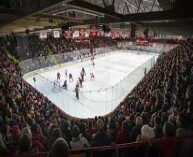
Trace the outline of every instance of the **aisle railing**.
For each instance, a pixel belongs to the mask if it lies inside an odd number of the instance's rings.
[[[112,143],[111,145],[107,146],[94,147],[82,149],[70,150],[70,157],[81,157],[83,154],[88,157],[96,156],[99,157],[103,155],[108,155],[108,157],[135,157],[140,155],[140,157],[150,156],[150,153],[148,156],[148,151],[150,152],[152,148],[154,152],[153,156],[155,157],[159,156],[160,157],[174,157],[170,154],[175,155],[179,151],[181,147],[184,143],[188,142],[190,147],[189,150],[190,152],[186,152],[191,154],[191,149],[193,148],[193,136],[187,136],[185,137],[178,137],[162,138],[144,142],[145,141],[135,142],[130,143],[118,144]],[[2,155],[2,157],[48,157],[49,152],[38,152],[40,153],[35,153],[20,155],[9,155],[9,153],[6,155]]]

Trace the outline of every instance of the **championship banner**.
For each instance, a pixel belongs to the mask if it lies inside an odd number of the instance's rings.
[[[91,26],[90,24],[90,35],[88,35],[92,38],[99,36],[98,35],[98,30],[96,24],[92,24]]]
[[[79,30],[78,32],[77,30],[73,32],[73,38],[79,38]]]
[[[45,31],[41,31],[40,34],[40,39],[46,39],[47,37],[47,32]]]
[[[90,27],[90,31],[94,32],[98,30],[96,24],[91,24]]]
[[[85,38],[88,38],[89,36],[89,32],[85,32]]]
[[[84,28],[80,28],[79,31],[79,37],[81,38],[85,38],[85,29]]]
[[[68,38],[72,38],[72,36],[73,32],[70,30],[66,31],[65,32],[65,37]]]
[[[124,32],[122,32],[121,36],[124,40],[126,37],[126,36]]]
[[[120,37],[120,33],[119,32],[115,32],[115,38],[119,38]]]
[[[58,31],[53,31],[54,38],[60,38],[60,32]]]
[[[105,32],[105,37],[111,37],[111,32]]]
[[[113,40],[115,37],[115,32],[113,32],[111,31],[110,35]]]
[[[99,36],[98,35],[98,33],[96,32],[90,32],[90,35],[88,35],[92,38]]]
[[[130,33],[129,32],[125,32],[125,38],[129,38],[130,37]]]
[[[98,36],[103,37],[104,37],[105,34],[104,31],[99,31],[98,34]]]

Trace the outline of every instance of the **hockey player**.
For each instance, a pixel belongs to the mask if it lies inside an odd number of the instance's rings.
[[[90,75],[90,80],[94,80],[95,78],[94,73],[91,72]]]
[[[83,83],[84,79],[84,72],[82,71],[81,70],[80,77]]]
[[[93,67],[95,67],[95,64],[93,59],[92,62]]]
[[[68,74],[67,69],[65,71],[65,76],[67,79]]]
[[[79,82],[80,88],[84,87],[82,86],[82,82],[83,82],[81,78],[79,76],[78,80],[79,78]]]
[[[82,71],[85,76],[86,74],[84,67],[83,69],[82,67]]]
[[[65,80],[63,86],[64,89],[67,89],[67,80]]]
[[[77,84],[75,88],[76,98],[79,99],[79,88]]]
[[[58,82],[62,80],[60,80],[61,75],[58,71],[57,76],[57,80]]]
[[[69,81],[72,82],[73,82],[73,77],[71,73],[69,75]]]

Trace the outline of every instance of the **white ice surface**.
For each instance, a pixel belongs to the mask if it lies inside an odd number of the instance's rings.
[[[123,99],[133,88],[139,81],[143,77],[143,73],[144,69],[141,69],[142,71],[138,73],[134,73],[138,67],[147,61],[155,55],[152,54],[143,53],[139,55],[133,52],[125,52],[119,51],[106,56],[95,59],[95,67],[93,67],[90,60],[67,66],[62,67],[58,69],[53,70],[29,77],[25,80],[47,97],[54,103],[62,110],[66,113],[74,117],[85,118],[90,118],[96,116],[102,116],[107,114],[114,110],[117,106]],[[68,82],[68,91],[53,85],[53,82],[56,81],[56,76],[59,71],[61,74],[61,80],[60,85],[62,86],[64,80],[69,78],[65,78],[65,69],[69,70],[67,74],[72,73],[75,82]],[[83,88],[80,89],[80,98],[81,99],[77,100],[74,93],[75,85],[80,74],[82,67],[86,70],[85,82],[83,82]],[[90,73],[93,72],[95,76],[95,80],[93,81],[90,80]],[[33,80],[34,76],[37,79],[35,84]],[[125,80],[124,78],[129,75],[130,73],[130,77]],[[127,85],[123,82],[127,81]]]

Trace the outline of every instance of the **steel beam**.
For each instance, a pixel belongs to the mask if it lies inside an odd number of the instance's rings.
[[[30,9],[26,10],[26,8],[25,7],[22,8],[25,8],[25,9],[20,8],[16,9],[11,9],[13,10],[7,9],[8,10],[4,9],[0,9],[0,14],[4,14],[2,13],[9,15],[19,15],[17,16],[16,17],[12,19],[8,19],[4,22],[0,24],[0,27],[5,26],[7,24],[22,18],[27,16],[47,7],[53,5],[62,1],[63,0],[55,0],[53,1],[49,1],[46,3],[43,4],[45,5],[37,6],[35,9],[31,10]]]
[[[132,14],[124,15],[123,18],[119,19],[107,18],[100,18],[100,22],[112,23],[121,22],[135,22],[152,21],[169,20],[173,20],[193,18],[193,12],[187,12],[179,13],[172,11],[158,11],[156,12],[150,12],[144,13]],[[97,23],[97,21],[95,20],[85,20],[84,23],[87,24],[93,23]]]
[[[110,10],[108,10],[106,9],[95,5],[87,2],[86,1],[78,0],[79,1],[75,0],[73,1],[72,1],[68,3],[67,4],[78,7],[85,8],[85,9],[101,13],[108,16],[116,18],[122,18],[122,15]]]

